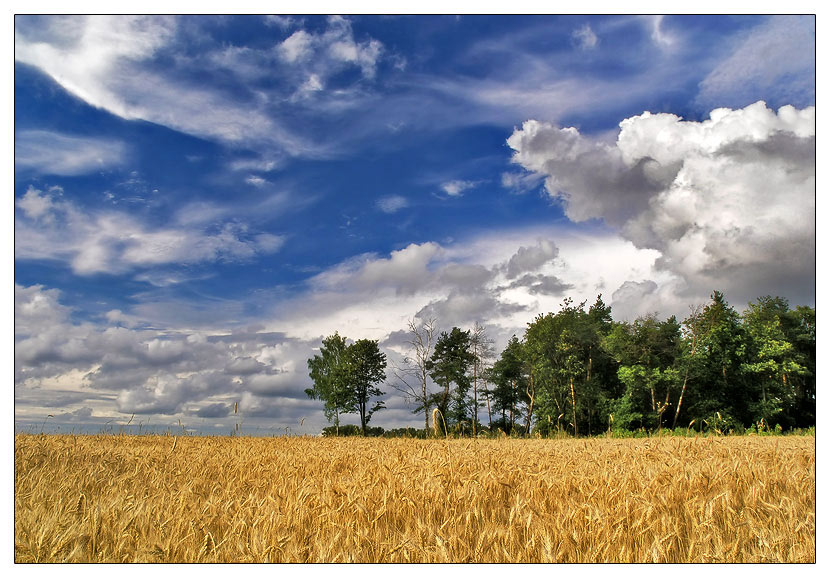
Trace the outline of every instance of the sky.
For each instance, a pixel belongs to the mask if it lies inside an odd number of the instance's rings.
[[[718,289],[739,312],[758,296],[779,295],[795,305],[816,305],[815,16],[287,16],[15,16],[14,21],[14,417],[18,431],[96,431],[180,428],[194,433],[315,434],[326,424],[321,402],[307,399],[308,361],[328,334],[377,340],[389,360],[386,406],[369,425],[422,427],[423,420],[394,389],[395,369],[407,352],[407,323],[435,318],[441,330],[484,324],[498,351],[539,314],[557,311],[565,298],[593,303],[599,293],[620,322],[650,313],[682,319]]]

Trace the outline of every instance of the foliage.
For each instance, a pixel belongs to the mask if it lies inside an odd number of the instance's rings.
[[[377,341],[362,339],[350,345],[346,344],[346,339],[336,333],[323,340],[320,354],[308,360],[309,375],[314,383],[314,387],[304,390],[311,399],[320,399],[324,401],[324,412],[329,421],[335,420],[335,431],[339,430],[339,415],[345,413],[355,413],[359,415],[361,432],[366,435],[368,422],[374,412],[385,407],[383,401],[375,399],[385,394],[376,385],[385,380],[386,355],[379,350]]]
[[[476,358],[470,349],[471,339],[469,331],[463,331],[457,327],[453,327],[450,333],[442,332],[435,344],[434,351],[426,366],[430,376],[443,390],[432,397],[433,405],[438,408],[449,426],[470,420],[472,415],[472,401],[468,398],[467,394],[471,386],[469,371]]]
[[[667,430],[722,435],[752,431],[759,435],[815,426],[816,374],[816,327],[814,307],[799,306],[792,310],[784,298],[767,296],[750,303],[744,312],[739,314],[720,291],[714,291],[708,303],[695,306],[681,324],[674,316],[660,320],[655,313],[629,321],[613,322],[610,308],[599,295],[592,306],[565,298],[558,311],[537,315],[521,336],[513,335],[490,367],[486,362],[492,355],[484,327],[477,323],[471,332],[456,327],[432,340],[437,331],[435,319],[421,325],[410,324],[413,358],[406,369],[395,373],[402,385],[394,386],[417,404],[416,413],[434,407],[445,421],[441,426],[442,436],[502,435],[555,437],[612,434],[649,435]],[[374,411],[383,408],[377,383],[384,379],[385,357],[374,341],[362,340],[350,345],[338,333],[325,339],[320,354],[308,361],[314,387],[306,391],[311,397],[323,400],[326,417],[337,427],[342,413],[359,413],[363,429]],[[487,427],[479,422],[479,410],[485,401],[488,409]],[[431,429],[426,414],[424,432]]]

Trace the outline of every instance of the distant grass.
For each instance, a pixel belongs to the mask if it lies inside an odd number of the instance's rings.
[[[645,439],[475,440],[182,437],[154,436],[15,435],[15,562],[805,562],[816,562],[815,437],[665,437]]]

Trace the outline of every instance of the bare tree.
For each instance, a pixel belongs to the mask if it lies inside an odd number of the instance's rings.
[[[485,327],[478,322],[476,322],[472,331],[470,340],[471,350],[474,357],[473,366],[473,408],[473,436],[477,435],[478,409],[478,399],[477,397],[479,381],[483,379],[488,361],[494,357],[495,353],[492,339],[487,336]],[[488,400],[488,417],[489,415],[489,398]]]
[[[423,410],[425,418],[425,429],[429,430],[429,416],[430,394],[428,387],[430,379],[427,369],[427,364],[433,353],[437,328],[437,322],[433,317],[418,324],[411,318],[408,323],[409,339],[408,343],[410,347],[408,354],[404,357],[402,366],[395,366],[394,372],[397,382],[392,384],[393,388],[404,394],[407,401],[416,403],[415,414]]]

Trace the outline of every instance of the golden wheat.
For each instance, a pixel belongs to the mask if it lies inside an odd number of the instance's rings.
[[[454,440],[184,437],[142,436],[15,436],[15,562],[815,562],[815,437],[682,438],[555,440]]]

